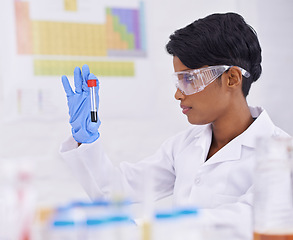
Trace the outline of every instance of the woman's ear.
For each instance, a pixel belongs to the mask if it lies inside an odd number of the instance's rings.
[[[227,86],[232,87],[238,86],[243,84],[241,84],[242,82],[242,75],[241,70],[237,67],[234,66],[230,68],[227,73]]]

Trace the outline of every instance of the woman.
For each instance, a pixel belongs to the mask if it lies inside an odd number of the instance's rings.
[[[111,196],[111,176],[110,172],[114,172],[121,183],[124,192],[134,201],[139,202],[143,200],[145,179],[141,176],[146,172],[152,174],[153,190],[154,198],[159,199],[173,194],[174,204],[179,205],[192,204],[199,207],[205,219],[214,224],[231,227],[233,231],[233,239],[252,239],[253,181],[253,176],[255,149],[255,138],[261,136],[288,136],[285,132],[276,127],[270,119],[266,111],[259,107],[253,108],[248,106],[246,99],[252,82],[256,81],[261,76],[261,49],[255,32],[244,20],[240,15],[233,13],[214,14],[198,20],[172,34],[166,48],[168,52],[172,55],[177,87],[175,98],[180,101],[182,111],[193,126],[189,129],[167,140],[154,155],[134,164],[123,162],[116,171],[102,149],[98,131],[99,123],[92,123],[88,114],[89,104],[88,90],[86,86],[87,79],[95,77],[85,64],[81,75],[79,68],[75,68],[75,93],[71,89],[66,76],[62,77],[63,86],[67,94],[73,137],[63,144],[61,151],[64,158],[71,167],[89,195],[93,199]]]

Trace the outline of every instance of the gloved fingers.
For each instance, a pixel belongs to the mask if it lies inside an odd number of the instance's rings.
[[[67,77],[64,75],[63,75],[61,79],[62,79],[63,89],[64,87],[65,92],[67,97],[69,97],[75,94],[73,93],[75,92],[73,92]]]
[[[83,91],[89,91],[89,89],[87,83],[88,77],[90,73],[90,70],[88,65],[84,64],[82,67],[82,71],[83,81],[82,85]]]
[[[72,130],[72,134],[75,140],[80,143],[91,143],[98,139],[100,135],[98,129],[101,123],[99,119],[98,118],[98,122],[91,122],[90,117],[88,117],[85,122],[82,123],[77,119],[72,122],[71,123],[72,127],[71,132]]]
[[[93,122],[89,121],[87,126],[87,130],[93,134],[97,133],[98,131],[99,126],[101,125],[101,120],[100,122],[99,118],[97,122]]]
[[[88,79],[94,79],[98,80],[98,78],[92,73],[90,73],[88,77]]]
[[[94,79],[98,80],[98,78],[94,75],[96,74],[90,73],[88,77],[88,79]]]
[[[81,93],[82,91],[82,75],[81,71],[79,67],[75,67],[74,72],[74,76],[75,92],[77,93]]]
[[[86,64],[85,63],[82,67],[82,73],[84,82],[87,83],[88,77],[90,73],[90,70],[88,65]]]
[[[97,77],[92,73],[90,73],[88,77],[88,81],[90,79],[96,79],[97,87],[98,90],[99,88],[99,81]]]

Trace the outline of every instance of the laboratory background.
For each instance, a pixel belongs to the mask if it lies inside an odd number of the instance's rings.
[[[0,11],[1,36],[0,41],[0,162],[11,162],[29,167],[33,178],[33,187],[37,193],[37,207],[61,205],[73,200],[88,200],[88,197],[59,155],[60,144],[71,135],[66,97],[61,82],[61,75],[67,75],[73,85],[73,68],[87,63],[100,82],[100,96],[99,117],[101,121],[100,132],[104,147],[115,165],[122,161],[136,162],[153,153],[168,138],[189,127],[186,117],[181,112],[180,103],[173,98],[176,90],[172,78],[173,69],[172,58],[164,49],[170,34],[196,20],[213,13],[234,12],[241,14],[245,19],[257,32],[262,49],[262,62],[263,72],[259,80],[253,84],[247,100],[251,106],[263,106],[268,112],[275,124],[293,135],[293,93],[293,46],[293,1],[289,0],[179,0],[24,0],[2,0]],[[168,199],[163,201],[162,205],[169,203]]]

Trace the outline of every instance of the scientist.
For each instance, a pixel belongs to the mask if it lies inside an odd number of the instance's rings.
[[[183,28],[174,32],[166,46],[168,53],[172,55],[177,89],[175,96],[192,127],[165,141],[158,151],[152,156],[133,164],[125,162],[121,163],[115,175],[119,180],[125,193],[135,202],[143,201],[146,172],[152,174],[153,196],[157,200],[173,194],[174,204],[179,205],[191,204],[199,207],[203,215],[211,224],[227,226],[233,228],[233,239],[252,240],[253,178],[255,147],[255,138],[259,136],[287,136],[287,134],[274,125],[266,111],[259,107],[249,107],[246,100],[252,83],[259,79],[261,72],[261,48],[256,34],[252,27],[248,25],[240,15],[234,13],[214,14],[197,20]],[[93,199],[111,196],[111,173],[116,171],[102,148],[98,130],[100,122],[91,122],[89,91],[86,84],[88,79],[96,78],[90,71],[87,65],[83,65],[82,72],[78,67],[74,70],[75,92],[71,88],[66,76],[62,76],[62,82],[67,95],[72,135],[61,147],[61,153],[89,195]]]

